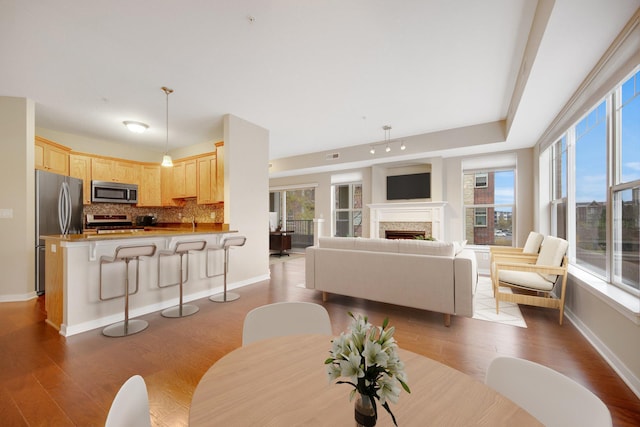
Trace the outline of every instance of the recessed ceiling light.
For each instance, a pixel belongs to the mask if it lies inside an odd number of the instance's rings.
[[[138,133],[143,133],[147,130],[149,126],[146,124],[141,122],[133,121],[124,121],[123,123],[131,132]]]

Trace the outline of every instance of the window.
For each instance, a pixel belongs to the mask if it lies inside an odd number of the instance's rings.
[[[481,245],[497,245],[512,246],[512,236],[514,219],[513,215],[515,202],[515,170],[511,169],[478,172],[465,172],[463,176],[463,187],[465,214],[465,238],[470,244]]]
[[[606,277],[606,252],[607,176],[606,111],[606,101],[603,101],[578,122],[573,130],[575,134],[575,196],[574,207],[576,215],[575,228],[575,262],[602,277]]]
[[[475,175],[475,188],[486,188],[488,185],[488,174],[486,173],[478,173],[476,174]]]
[[[566,239],[567,237],[567,226],[566,222],[567,212],[567,136],[565,133],[551,148],[551,160],[552,164],[551,171],[551,182],[552,186],[551,197],[551,206],[552,212],[551,214],[554,219],[551,232],[555,236]]]
[[[551,195],[550,221],[553,233],[570,240],[570,261],[584,270],[634,294],[640,295],[640,73],[637,68],[634,73],[615,88],[572,127],[567,130],[566,134],[549,148],[552,165],[550,169]]]
[[[475,208],[475,209],[474,213],[475,217],[474,223],[475,227],[486,227],[487,225],[487,208]]]
[[[362,183],[351,183],[349,184],[341,184],[333,186],[334,205],[334,235],[341,237],[362,237]]]

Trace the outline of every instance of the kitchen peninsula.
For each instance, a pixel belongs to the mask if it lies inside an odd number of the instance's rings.
[[[172,249],[178,241],[206,240],[208,248],[215,248],[225,235],[235,232],[221,225],[211,228],[147,229],[115,234],[102,234],[88,233],[64,236],[60,235],[45,236],[46,248],[46,291],[45,306],[47,313],[47,323],[59,330],[62,335],[69,336],[123,320],[124,302],[122,298],[103,301],[99,299],[100,273],[100,256],[112,256],[118,246],[156,244],[157,250]],[[158,288],[158,272],[161,271],[162,284],[177,283],[179,279],[179,263],[176,256],[158,258],[157,254],[151,258],[140,258],[139,283],[138,292],[129,298],[129,312],[131,318],[158,311],[177,304],[179,295],[177,286]],[[188,282],[184,286],[184,302],[203,298],[221,291],[223,282],[224,252],[220,250],[193,252],[185,259],[190,265]],[[123,261],[104,265],[102,270],[104,287],[115,295],[123,289],[125,265]],[[135,286],[135,261],[130,266],[130,290]],[[212,277],[207,278],[207,270]]]

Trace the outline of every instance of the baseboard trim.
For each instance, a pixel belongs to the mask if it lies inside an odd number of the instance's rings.
[[[565,306],[565,316],[587,340],[629,387],[640,400],[640,378],[636,377],[632,371],[628,369],[624,363],[599,339],[597,335],[592,332],[572,311]]]

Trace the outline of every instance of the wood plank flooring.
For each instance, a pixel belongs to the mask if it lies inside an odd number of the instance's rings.
[[[323,304],[320,293],[298,287],[304,280],[304,258],[271,265],[271,280],[239,289],[240,299],[226,304],[213,303],[206,299],[195,301],[201,310],[193,316],[182,319],[166,319],[155,313],[142,317],[151,323],[145,332],[125,338],[106,338],[97,329],[65,339],[45,323],[42,300],[0,304],[0,426],[103,426],[113,398],[123,382],[133,374],[142,374],[148,386],[153,426],[187,426],[190,401],[199,379],[216,360],[241,345],[242,322],[246,313],[256,306],[278,301],[296,300],[322,303],[330,313],[334,334],[345,330],[349,322],[348,311],[365,313],[377,325],[387,316],[396,328],[396,337],[401,347],[437,360],[482,381],[489,363],[497,355],[508,355],[526,358],[549,366],[573,378],[589,388],[605,402],[611,411],[615,426],[640,426],[640,401],[571,324],[557,325],[557,311],[538,308],[521,307],[528,329],[463,318],[453,317],[450,328],[444,326],[441,314],[333,295]]]

